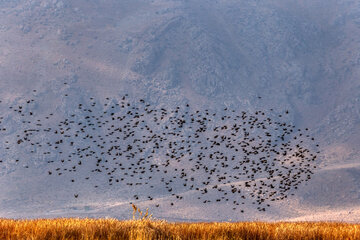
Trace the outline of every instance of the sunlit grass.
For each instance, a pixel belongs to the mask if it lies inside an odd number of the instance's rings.
[[[164,221],[146,219],[121,221],[114,219],[87,219],[62,218],[56,219],[17,220],[5,219],[0,219],[0,240],[11,239],[11,240],[20,239],[29,239],[33,240],[42,239],[132,239],[222,239],[254,239],[263,240],[302,239],[322,239],[326,240],[337,239],[360,239],[360,224],[333,223],[327,222],[309,222],[287,223],[283,222],[275,223],[253,222],[245,222],[231,223],[227,222],[199,223],[172,223]]]
[[[228,222],[196,223],[172,223],[160,220],[154,220],[148,210],[142,211],[132,203],[133,212],[132,220],[121,221],[114,219],[88,219],[70,218],[48,219],[22,220],[0,219],[0,240],[11,239],[11,240],[22,239],[27,239],[36,240],[45,239],[49,240],[54,239],[58,240],[67,239],[105,239],[109,240],[114,239],[152,239],[156,240],[167,239],[221,239],[225,240],[229,239],[246,240],[244,239],[270,240],[274,239],[278,240],[289,239],[293,240],[302,239],[330,240],[333,239],[360,239],[360,224],[354,224],[327,222],[299,222],[295,223],[285,222],[272,223],[260,222],[238,222],[234,223]]]

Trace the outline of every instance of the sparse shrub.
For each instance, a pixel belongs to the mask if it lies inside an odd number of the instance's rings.
[[[143,212],[134,204],[132,204],[133,212],[133,220],[150,220],[152,218],[152,214],[149,215],[149,210],[147,207],[145,214],[143,214]],[[136,216],[136,215],[137,211],[139,215],[137,219]]]

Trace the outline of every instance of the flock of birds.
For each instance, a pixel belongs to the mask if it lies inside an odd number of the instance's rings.
[[[79,181],[88,181],[92,178],[97,179],[94,188],[116,188],[127,189],[134,194],[128,200],[132,203],[139,201],[153,201],[158,208],[160,203],[155,201],[157,197],[171,196],[170,206],[175,206],[178,202],[187,198],[205,203],[228,202],[234,209],[244,213],[246,201],[251,201],[259,211],[266,211],[271,202],[287,198],[302,183],[310,179],[316,166],[316,141],[309,133],[309,129],[299,129],[291,123],[285,121],[288,111],[279,114],[271,109],[267,111],[239,112],[225,107],[219,111],[195,110],[188,104],[169,109],[159,106],[152,106],[143,99],[129,99],[126,95],[115,99],[106,98],[106,103],[101,104],[92,97],[88,102],[76,104],[68,113],[37,114],[33,109],[35,99],[24,100],[22,105],[8,107],[22,118],[22,128],[17,131],[16,139],[4,143],[9,152],[12,147],[29,151],[31,159],[41,158],[46,160],[47,166],[46,172],[51,177],[63,177],[75,185]],[[0,133],[8,131],[2,123],[5,117],[0,117]],[[74,198],[86,197],[74,192]]]

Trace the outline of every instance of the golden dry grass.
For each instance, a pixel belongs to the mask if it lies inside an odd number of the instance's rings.
[[[36,240],[45,239],[49,240],[54,239],[58,240],[65,239],[102,239],[106,240],[115,239],[205,239],[238,239],[277,240],[290,239],[297,240],[314,239],[318,240],[345,239],[360,239],[360,224],[332,223],[323,222],[313,223],[309,222],[287,223],[283,222],[275,223],[254,222],[222,223],[172,223],[147,219],[121,221],[113,219],[84,219],[62,218],[60,219],[15,220],[7,219],[0,219],[0,239],[23,240]]]

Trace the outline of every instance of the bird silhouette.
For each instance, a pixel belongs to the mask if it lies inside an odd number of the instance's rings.
[[[219,110],[195,109],[188,103],[168,109],[162,105],[152,105],[143,98],[137,100],[125,95],[118,98],[106,97],[102,104],[92,96],[88,101],[73,104],[74,109],[62,114],[56,113],[41,114],[33,107],[35,99],[26,99],[21,104],[9,106],[9,110],[23,119],[23,126],[17,133],[15,144],[5,141],[6,151],[11,151],[12,146],[20,150],[30,148],[33,157],[43,155],[47,160],[47,170],[49,177],[60,178],[70,178],[71,185],[81,183],[79,172],[87,171],[84,180],[96,179],[95,189],[102,186],[128,188],[136,192],[131,201],[153,201],[161,193],[167,193],[171,199],[170,208],[185,199],[187,191],[194,195],[202,204],[227,202],[232,204],[234,210],[244,213],[242,206],[246,202],[258,205],[256,209],[260,212],[265,212],[271,202],[285,200],[304,182],[309,181],[314,173],[318,151],[314,150],[314,137],[310,135],[309,128],[302,130],[282,118],[286,116],[273,110],[240,111],[226,107]],[[6,132],[7,128],[3,125],[1,116],[0,121],[0,130]],[[286,115],[290,114],[290,110],[285,110]],[[148,190],[142,194],[144,186]],[[73,197],[78,198],[77,192]]]

